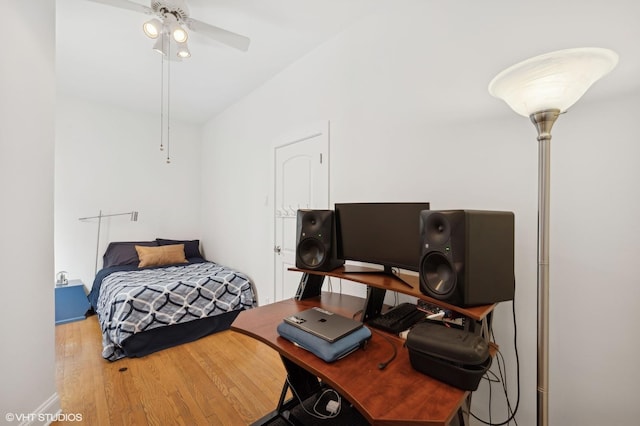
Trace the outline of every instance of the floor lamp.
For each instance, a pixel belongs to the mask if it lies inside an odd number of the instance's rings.
[[[538,290],[537,311],[537,425],[548,426],[548,357],[549,303],[549,201],[550,179],[550,151],[551,129],[558,116],[574,104],[594,83],[609,72],[617,65],[618,55],[611,50],[599,48],[577,48],[558,51],[534,57],[514,65],[498,74],[490,83],[488,88],[491,95],[504,100],[516,113],[530,118],[537,130],[539,146],[538,181],[538,258],[537,281]]]
[[[138,221],[138,212],[136,211],[129,212],[123,213],[109,214],[103,215],[100,209],[99,215],[90,217],[82,217],[77,220],[83,221],[91,219],[98,219],[97,241],[96,248],[95,266],[94,273],[94,277],[97,273],[98,263],[99,256],[100,238],[101,223],[102,218],[108,217],[129,215],[131,221]]]

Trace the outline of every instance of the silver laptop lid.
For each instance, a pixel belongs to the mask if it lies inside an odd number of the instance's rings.
[[[309,309],[284,318],[284,321],[294,326],[330,342],[333,342],[362,327],[362,323],[358,321],[343,316],[317,307]]]

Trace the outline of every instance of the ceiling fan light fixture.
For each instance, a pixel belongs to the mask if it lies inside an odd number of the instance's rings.
[[[171,36],[176,42],[181,43],[186,42],[188,38],[188,34],[184,28],[180,25],[178,20],[175,15],[168,13],[164,15],[164,23],[167,27],[168,31]]]
[[[171,26],[171,34],[175,41],[179,43],[183,43],[187,41],[188,37],[188,34],[186,30],[176,23],[172,28]]]
[[[180,58],[185,59],[191,57],[191,55],[190,51],[186,42],[182,42],[177,44],[177,56]]]
[[[162,31],[163,24],[157,19],[153,18],[143,24],[143,31],[149,38],[154,39],[158,38]]]
[[[154,42],[153,50],[163,55],[163,56],[167,56],[166,46],[168,45],[168,41],[166,35],[162,34],[157,38],[157,39],[155,43]]]

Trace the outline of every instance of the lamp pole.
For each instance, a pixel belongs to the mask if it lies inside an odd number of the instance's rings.
[[[98,221],[98,226],[96,242],[96,249],[95,260],[94,275],[94,277],[97,273],[99,254],[100,238],[101,222],[103,215],[102,216],[102,211],[100,209],[98,217],[97,215]]]
[[[549,303],[549,228],[550,206],[550,153],[551,129],[561,111],[554,109],[531,114],[530,118],[539,133],[537,139],[539,143],[538,152],[538,242],[537,250],[538,254],[537,283],[537,325],[538,331],[537,354],[537,398],[538,426],[546,426],[548,422],[548,377]]]
[[[138,211],[133,211],[124,213],[120,213],[103,215],[101,210],[99,210],[99,214],[97,216],[85,217],[79,218],[80,221],[85,221],[91,219],[98,219],[98,225],[96,243],[95,267],[94,271],[94,275],[98,274],[97,273],[99,255],[100,241],[101,222],[103,217],[111,217],[118,216],[129,215],[131,221],[138,221]]]

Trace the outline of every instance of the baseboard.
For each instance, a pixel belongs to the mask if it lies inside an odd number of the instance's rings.
[[[61,413],[61,403],[57,392],[55,392],[37,408],[34,412],[29,414],[28,418],[23,419],[19,424],[19,426],[30,426],[43,425],[41,426],[49,425],[54,421],[56,421]]]

